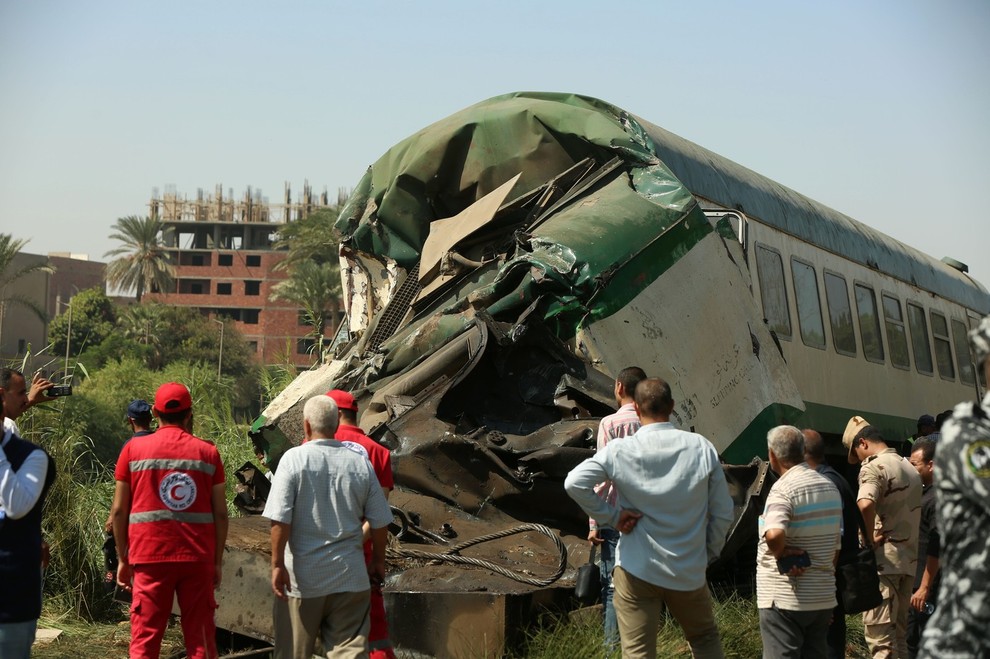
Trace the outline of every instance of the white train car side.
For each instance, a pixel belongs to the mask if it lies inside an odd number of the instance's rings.
[[[777,340],[807,409],[796,422],[831,435],[840,435],[850,415],[859,414],[881,428],[890,441],[902,440],[914,432],[917,418],[924,413],[935,415],[961,401],[980,396],[986,389],[985,375],[975,368],[965,335],[990,309],[988,290],[967,275],[965,266],[949,259],[940,261],[656,126],[643,122],[665,163],[692,192],[712,219],[729,216],[747,257],[753,294]]]

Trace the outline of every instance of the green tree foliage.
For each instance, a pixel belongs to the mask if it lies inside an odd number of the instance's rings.
[[[287,223],[279,229],[275,244],[276,248],[288,250],[286,258],[277,265],[276,269],[289,271],[289,278],[273,287],[270,299],[284,301],[297,305],[303,313],[305,322],[312,327],[312,335],[322,343],[323,336],[335,332],[334,324],[339,308],[342,291],[339,268],[338,247],[334,237],[334,225],[347,197],[341,193],[336,206],[319,210],[302,219]],[[331,325],[327,333],[327,321],[328,311],[331,319]]]
[[[87,349],[101,344],[114,331],[117,320],[117,308],[99,287],[82,291],[71,298],[71,311],[65,311],[49,323],[48,339],[52,347],[53,354],[60,355],[66,354],[66,341],[68,336],[70,356],[77,356]],[[71,336],[68,334],[71,317]]]
[[[158,303],[145,303],[128,306],[121,316],[118,327],[123,337],[144,347],[148,366],[155,369],[161,368],[165,362],[163,351],[165,340],[173,330],[167,317],[168,306]]]
[[[18,267],[13,262],[28,242],[28,239],[14,239],[12,235],[0,232],[0,329],[2,329],[4,315],[10,306],[20,306],[29,310],[44,322],[48,320],[46,311],[28,297],[14,293],[10,288],[17,281],[30,274],[36,272],[53,273],[54,269],[46,262],[35,262]]]
[[[233,325],[225,321],[222,357],[220,350],[220,326],[192,308],[178,307],[153,302],[118,307],[98,289],[89,289],[72,298],[71,338],[69,353],[91,373],[125,359],[138,360],[148,371],[159,371],[176,362],[208,365],[213,371],[215,380],[218,366],[222,365],[222,375],[229,377],[239,385],[231,389],[234,397],[232,403],[235,409],[248,410],[259,395],[258,388],[259,368],[248,345]],[[65,312],[50,324],[49,337],[54,355],[65,354],[69,314]]]
[[[314,261],[318,263],[338,263],[338,252],[333,228],[346,197],[342,197],[337,206],[328,208],[323,208],[302,219],[286,223],[278,231],[274,246],[278,249],[284,249],[288,251],[287,257],[275,267],[280,270],[292,270],[294,266],[300,263]]]
[[[92,371],[100,369],[113,362],[128,358],[140,361],[148,368],[156,370],[149,365],[156,361],[153,349],[136,342],[115,331],[110,334],[100,343],[88,347],[77,356],[77,362],[82,364],[87,371]]]
[[[157,290],[162,291],[170,290],[175,274],[174,266],[169,262],[168,255],[158,237],[163,225],[157,218],[133,216],[118,218],[110,237],[121,242],[119,247],[106,253],[105,256],[114,258],[107,266],[106,276],[108,283],[121,290],[135,290],[135,300],[140,302],[144,292]]]
[[[161,349],[166,365],[177,359],[194,363],[209,364],[213,369],[215,381],[217,366],[222,366],[222,374],[238,383],[229,393],[232,398],[230,403],[237,409],[245,409],[256,399],[258,386],[259,368],[247,343],[229,320],[223,319],[224,325],[222,357],[220,351],[220,326],[192,308],[166,306],[163,312],[163,319],[168,329],[162,340]]]

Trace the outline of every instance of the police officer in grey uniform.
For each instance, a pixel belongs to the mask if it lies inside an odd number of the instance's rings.
[[[990,392],[979,402],[960,403],[944,426],[937,450],[939,477],[936,481],[939,526],[942,532],[942,581],[939,593],[939,605],[925,630],[919,655],[923,659],[944,659],[990,657],[990,515]],[[990,380],[990,315],[969,336],[976,360]]]

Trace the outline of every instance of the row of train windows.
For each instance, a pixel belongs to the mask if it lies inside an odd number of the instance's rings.
[[[874,289],[866,284],[854,282],[853,289],[864,355],[869,361],[885,363],[884,333],[891,365],[909,370],[912,353],[916,370],[927,375],[933,374],[933,358],[929,336],[929,317],[934,347],[934,364],[942,378],[955,381],[957,369],[961,383],[975,385],[974,372],[967,341],[967,327],[963,322],[931,309],[926,316],[924,307],[908,300],[906,323],[900,300],[885,291],[881,293],[882,319],[880,314]],[[757,268],[764,313],[769,326],[779,337],[789,339],[793,336],[782,259],[779,252],[761,245],[756,245]],[[792,256],[791,269],[799,328],[802,340],[808,346],[825,350],[826,344],[822,312],[816,271],[812,265]],[[851,307],[846,280],[842,275],[825,270],[823,276],[827,308],[834,347],[838,353],[854,357],[858,354]],[[953,346],[956,358],[953,362]]]

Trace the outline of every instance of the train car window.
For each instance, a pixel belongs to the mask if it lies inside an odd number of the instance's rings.
[[[968,385],[975,385],[973,362],[968,343],[967,332],[965,324],[960,321],[955,319],[951,319],[952,338],[956,353],[958,371],[961,382]]]
[[[791,328],[782,261],[780,254],[762,245],[757,245],[756,251],[757,259],[757,266],[764,316],[770,328],[781,338],[791,338]]]
[[[878,362],[884,362],[884,350],[881,336],[880,321],[876,303],[875,294],[873,289],[865,285],[856,283],[854,287],[854,291],[859,320],[861,338],[865,355],[868,360]]]
[[[824,272],[824,279],[827,305],[829,313],[834,345],[837,352],[851,356],[856,356],[856,343],[853,325],[851,308],[845,279],[841,276],[830,272]]]
[[[899,300],[888,294],[882,294],[882,305],[888,346],[892,365],[899,368],[908,369],[910,365],[909,353],[906,329]]]
[[[944,315],[932,311],[930,314],[932,331],[934,342],[936,362],[940,376],[945,379],[955,379],[955,372],[952,357],[947,323]]]
[[[808,346],[822,349],[826,346],[820,299],[815,269],[811,265],[792,258],[791,262],[794,291],[800,331],[802,340]]]
[[[976,370],[976,374],[980,383],[984,390],[986,390],[988,384],[986,374],[986,370],[983,366],[983,364],[975,364]],[[979,316],[968,314],[969,330],[975,329],[979,325],[981,321]]]
[[[911,343],[915,361],[916,370],[921,373],[929,375],[933,374],[933,365],[928,335],[927,323],[924,310],[920,307],[909,302],[907,304],[909,327],[911,335]]]

